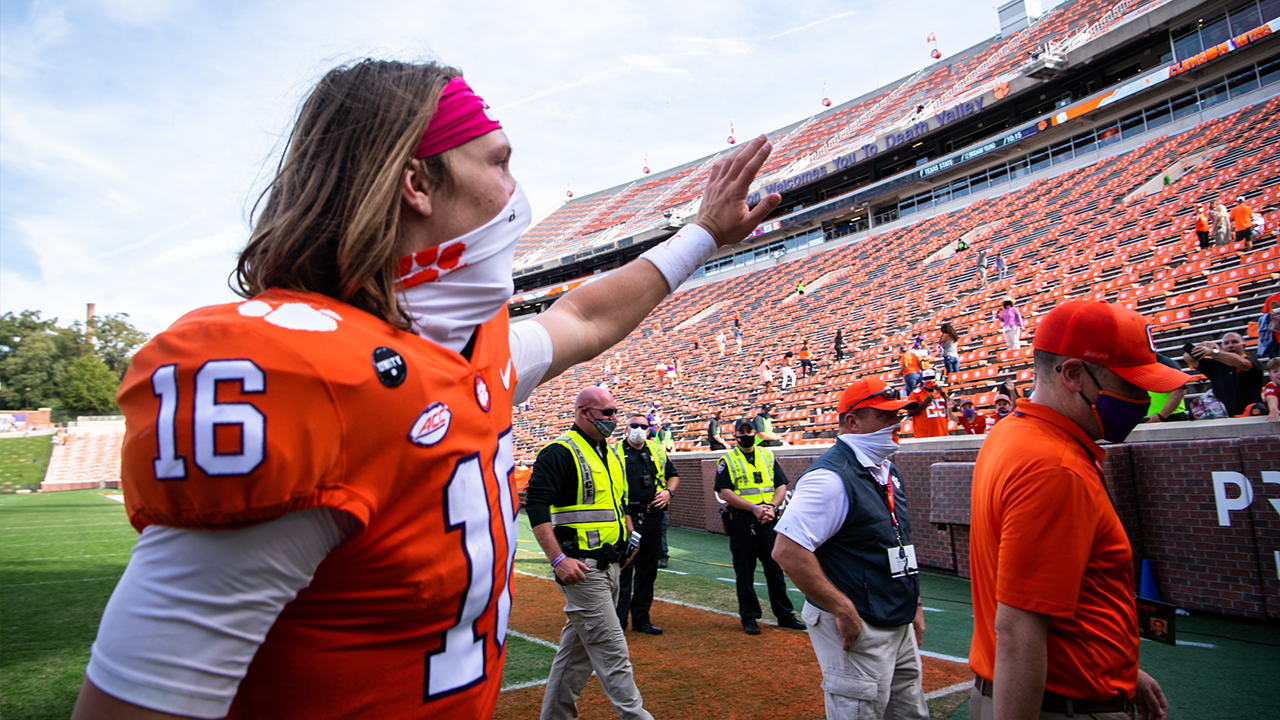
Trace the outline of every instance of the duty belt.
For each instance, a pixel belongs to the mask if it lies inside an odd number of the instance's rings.
[[[1040,711],[1048,713],[1063,714],[1068,716],[1128,712],[1133,705],[1132,701],[1119,696],[1113,698],[1109,700],[1093,701],[1070,698],[1045,690]],[[990,698],[993,696],[993,683],[985,680],[979,676],[975,676],[975,686],[983,696]]]

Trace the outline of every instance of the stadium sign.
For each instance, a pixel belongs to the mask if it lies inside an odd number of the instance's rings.
[[[988,91],[970,100],[961,102],[929,116],[914,118],[906,126],[900,126],[881,136],[874,142],[863,145],[789,177],[767,180],[747,197],[747,204],[756,204],[766,193],[782,193],[807,185],[873,157],[882,152],[901,146],[908,146],[926,134],[940,130],[960,120],[980,113],[996,100],[994,92]]]
[[[1136,94],[1204,64],[1219,59],[1232,52],[1280,30],[1280,19],[1275,19],[1259,27],[1231,38],[1221,44],[1208,49],[1179,63],[1161,68],[1110,91],[1105,92],[1062,111],[1053,116],[1051,123],[1056,126]]]

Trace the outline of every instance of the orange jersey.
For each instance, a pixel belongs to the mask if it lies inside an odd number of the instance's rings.
[[[925,406],[924,410],[912,418],[913,434],[914,438],[939,437],[949,435],[949,420],[946,412],[945,399],[940,392],[927,390],[921,387],[912,392],[907,398]]]
[[[1210,228],[1208,221],[1204,214],[1202,212],[1196,216],[1195,225],[1195,231],[1208,232]]]
[[[479,327],[471,360],[330,298],[310,293],[272,291],[247,302],[205,308],[186,315],[137,352],[117,397],[127,419],[122,472],[128,515],[138,531],[151,524],[214,530],[257,524],[304,508],[329,507],[349,513],[362,526],[320,564],[310,585],[284,608],[248,668],[228,718],[397,717],[469,718],[491,716],[500,687],[510,604],[510,574],[516,539],[511,412],[514,387],[506,310]]]
[[[905,375],[921,372],[920,359],[918,355],[910,351],[901,354],[900,359],[901,371]]]
[[[1233,206],[1230,215],[1235,231],[1240,231],[1252,228],[1252,211],[1250,207],[1242,203]]]

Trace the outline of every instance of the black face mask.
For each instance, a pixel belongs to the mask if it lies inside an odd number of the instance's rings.
[[[754,447],[756,438],[755,435],[740,435],[736,436],[739,446],[745,449]]]

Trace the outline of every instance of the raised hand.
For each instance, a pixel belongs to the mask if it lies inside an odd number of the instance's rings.
[[[719,247],[735,244],[743,239],[763,221],[781,202],[781,194],[773,193],[766,196],[752,210],[745,204],[750,185],[771,152],[773,145],[762,135],[747,143],[731,155],[718,161],[711,169],[707,187],[701,202],[697,223],[710,233]]]

